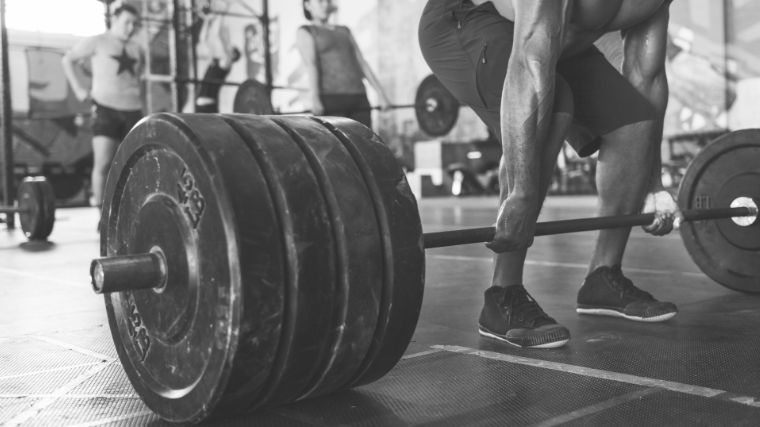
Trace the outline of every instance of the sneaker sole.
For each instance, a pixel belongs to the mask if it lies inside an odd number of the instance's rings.
[[[609,309],[601,309],[597,308],[593,309],[581,308],[577,308],[576,311],[579,314],[597,315],[604,316],[624,318],[624,319],[648,323],[662,322],[670,319],[675,316],[678,312],[673,312],[651,317],[641,317],[628,315],[618,311]]]
[[[560,347],[565,345],[570,339],[567,339],[541,344],[530,346],[524,346],[510,341],[503,336],[491,333],[485,330],[479,329],[479,335],[499,341],[507,343],[516,347],[523,348],[546,349],[551,349]]]

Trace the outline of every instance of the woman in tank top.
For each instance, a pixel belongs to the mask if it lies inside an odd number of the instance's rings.
[[[313,114],[320,115],[342,116],[358,121],[371,128],[371,111],[364,84],[365,78],[377,93],[381,110],[388,109],[390,103],[378,79],[364,58],[348,27],[330,24],[330,18],[336,9],[331,0],[303,0],[303,11],[310,24],[299,27],[297,35],[297,47],[303,59],[309,82],[309,101]]]

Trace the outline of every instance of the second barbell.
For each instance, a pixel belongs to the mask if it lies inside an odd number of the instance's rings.
[[[431,136],[442,136],[451,131],[458,119],[460,105],[458,101],[440,82],[432,73],[422,80],[416,91],[414,104],[391,105],[387,107],[373,106],[368,107],[364,110],[400,109],[413,108],[420,128],[424,132]],[[238,113],[263,115],[282,114],[286,115],[295,114],[311,114],[310,110],[283,112],[276,112],[273,108],[267,87],[263,83],[250,79],[240,85],[233,102],[233,112]],[[331,115],[331,111],[326,111],[324,115]]]

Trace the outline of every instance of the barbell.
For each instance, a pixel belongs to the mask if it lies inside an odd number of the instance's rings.
[[[236,81],[217,79],[202,79],[159,74],[151,74],[145,79],[151,82],[162,83],[168,83],[187,84],[198,85],[202,84],[224,86],[240,87],[244,85],[250,85],[254,82],[265,90],[266,86],[262,83],[252,79],[243,80],[242,82]],[[299,91],[306,91],[306,88],[302,87],[289,86],[271,85],[272,89]]]
[[[46,240],[52,231],[55,219],[55,195],[51,184],[43,177],[26,177],[20,184],[17,190],[17,199],[16,206],[0,206],[0,214],[13,215],[18,214],[22,231],[29,240]]]
[[[387,109],[414,109],[416,118],[421,130],[431,136],[442,136],[451,131],[457,121],[460,107],[458,100],[442,85],[435,75],[431,74],[422,80],[417,89],[414,103],[390,105]],[[275,114],[267,88],[264,84],[252,78],[243,82],[239,87],[233,101],[233,112],[246,114],[269,115]],[[310,114],[311,110],[278,112],[283,115]],[[383,107],[371,106],[361,110],[379,110]],[[328,110],[325,115],[331,114]]]
[[[424,248],[487,241],[493,237],[493,228],[423,234],[416,201],[391,151],[371,130],[349,119],[295,116],[163,114],[143,119],[120,144],[108,176],[102,213],[104,223],[100,243],[101,258],[92,261],[90,270],[94,289],[103,294],[115,347],[129,379],[147,406],[162,418],[175,422],[198,422],[216,414],[231,414],[331,393],[375,381],[387,373],[400,360],[413,335],[421,307],[424,284]],[[680,226],[687,248],[704,272],[730,288],[760,293],[760,227],[756,226],[760,153],[760,130],[728,134],[703,151],[688,170],[678,197],[687,222]],[[654,217],[647,214],[539,223],[537,234],[552,234],[650,223]]]

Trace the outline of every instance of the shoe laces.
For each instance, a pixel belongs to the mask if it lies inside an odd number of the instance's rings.
[[[654,300],[653,296],[647,292],[636,287],[631,280],[624,276],[619,266],[616,266],[609,269],[608,278],[613,287],[620,292],[623,298],[627,297],[636,300]]]
[[[511,310],[512,316],[520,323],[525,323],[532,327],[537,327],[546,324],[555,323],[554,320],[545,313],[534,299],[528,293],[523,286],[520,286],[510,292],[508,290],[502,302],[504,309]]]

